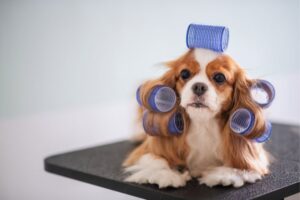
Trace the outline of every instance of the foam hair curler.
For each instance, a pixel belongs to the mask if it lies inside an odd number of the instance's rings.
[[[259,143],[265,142],[270,138],[272,131],[272,126],[270,122],[266,122],[266,125],[264,133],[259,137],[254,139],[254,141],[258,142]]]
[[[227,27],[221,26],[212,26],[204,25],[190,24],[187,30],[186,39],[186,43],[188,48],[201,48],[210,49],[217,52],[223,52],[227,49],[229,40],[229,30]]]
[[[173,114],[169,121],[168,126],[169,133],[173,135],[177,135],[182,133],[184,129],[184,123],[183,114],[179,112],[177,112]]]
[[[257,104],[262,108],[268,108],[271,104],[275,97],[275,89],[273,85],[269,82],[265,80],[261,80],[259,79],[251,86],[250,93],[252,98],[255,102]]]
[[[177,100],[175,91],[171,88],[167,86],[162,85],[158,85],[153,88],[152,89],[148,95],[146,103],[141,100],[143,99],[141,95],[142,86],[139,87],[136,93],[136,98],[139,104],[139,105],[144,106],[150,110],[156,112],[168,112],[173,109],[175,105]]]
[[[230,117],[230,127],[232,131],[236,133],[241,135],[245,135],[251,132],[252,129],[255,121],[255,117],[253,112],[249,110],[244,108],[239,108],[241,109],[237,109]]]
[[[173,112],[166,114],[159,113],[155,113],[150,111],[146,111],[144,112],[142,122],[143,120],[143,126],[146,133],[153,136],[178,136],[182,134],[184,130],[185,126],[185,122],[184,115],[181,111],[177,110],[173,111]]]
[[[255,117],[253,113],[249,110],[244,108],[239,108],[241,109],[237,109],[231,116],[230,121],[230,126],[231,130],[238,134],[243,135],[250,133],[253,128],[255,120]],[[259,143],[261,143],[266,141],[270,138],[272,130],[272,126],[270,122],[267,121],[266,124],[265,130],[263,134],[259,137],[252,140]]]

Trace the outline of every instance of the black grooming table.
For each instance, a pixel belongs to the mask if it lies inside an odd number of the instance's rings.
[[[300,191],[300,151],[299,147],[300,133],[300,127],[280,124],[273,124],[273,134],[270,141],[266,142],[266,147],[277,160],[271,166],[271,173],[260,181],[254,184],[249,184],[237,189],[230,186],[226,187],[219,186],[211,188],[204,185],[199,185],[196,180],[189,181],[185,187],[177,189],[172,188],[160,189],[155,185],[151,185],[147,184],[143,185],[123,182],[124,175],[122,172],[121,164],[128,152],[134,148],[136,145],[128,141],[124,141],[80,150],[48,157],[44,161],[46,171],[81,181],[142,198],[149,199],[185,199],[189,200],[206,199],[280,199],[296,193]]]

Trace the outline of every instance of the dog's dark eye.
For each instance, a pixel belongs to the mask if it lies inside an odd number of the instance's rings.
[[[191,75],[191,72],[187,69],[183,69],[180,73],[180,77],[184,80],[188,79]]]
[[[221,84],[225,82],[226,80],[225,76],[223,75],[225,74],[220,73],[216,73],[213,77],[214,81],[219,84]]]

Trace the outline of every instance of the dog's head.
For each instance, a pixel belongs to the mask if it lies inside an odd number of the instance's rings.
[[[258,136],[263,132],[265,125],[261,110],[252,100],[249,90],[254,81],[247,78],[244,72],[234,60],[227,55],[216,53],[212,51],[203,49],[192,49],[178,59],[165,63],[169,68],[167,72],[157,80],[148,81],[145,87],[150,89],[156,84],[162,84],[167,85],[175,90],[180,100],[179,103],[186,111],[192,121],[201,123],[214,118],[218,118],[220,121],[220,127],[229,129],[229,118],[232,113],[239,108],[246,108],[251,110],[255,116],[255,123],[251,133],[246,137],[253,138]]]

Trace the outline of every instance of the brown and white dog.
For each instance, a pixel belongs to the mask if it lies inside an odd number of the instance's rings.
[[[155,85],[164,84],[174,89],[180,98],[180,105],[189,117],[188,127],[181,136],[163,137],[145,136],[141,144],[131,153],[123,163],[126,172],[130,174],[125,181],[131,182],[157,184],[159,188],[184,186],[191,177],[198,178],[200,184],[205,184],[211,187],[217,185],[240,187],[246,182],[253,183],[268,173],[269,159],[268,153],[264,149],[262,143],[256,143],[251,140],[261,135],[265,128],[265,121],[261,108],[253,102],[250,95],[249,88],[254,81],[247,78],[245,73],[237,63],[227,55],[204,49],[192,49],[176,60],[166,63],[169,68],[167,72],[160,78],[146,82],[144,88],[151,88]],[[229,126],[229,117],[237,108],[247,108],[252,110],[256,117],[255,125],[251,133],[245,136],[240,136],[232,132]],[[183,170],[178,170],[179,165]],[[139,114],[141,117],[141,107]],[[141,125],[141,120],[137,123]]]

